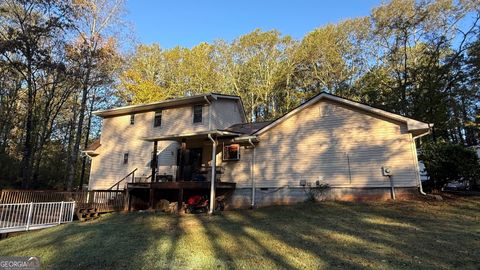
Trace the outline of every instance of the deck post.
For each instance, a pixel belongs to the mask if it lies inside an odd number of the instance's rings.
[[[64,201],[62,201],[61,204],[60,212],[59,215],[58,224],[61,224],[62,218],[64,211]]]
[[[151,187],[150,186],[149,193],[149,209],[154,209],[154,189]]]
[[[124,197],[123,207],[123,211],[129,211],[130,197],[129,191],[127,187],[125,190]]]
[[[179,188],[178,199],[177,208],[179,214],[183,206],[183,188]]]
[[[73,221],[74,214],[75,212],[76,203],[77,202],[73,201],[70,215],[70,220],[68,221]]]
[[[212,150],[211,171],[211,182],[210,191],[209,214],[213,214],[215,205],[215,197],[216,199],[215,190],[216,170],[216,152],[217,144],[216,140],[212,138],[211,134],[208,134],[209,139],[212,141]]]
[[[127,190],[128,205],[128,212],[132,211],[131,210],[132,200],[132,196],[131,192],[128,192]]]
[[[28,217],[27,220],[26,231],[28,231],[29,230],[32,219],[33,209],[33,203],[32,201],[29,205]]]
[[[151,178],[151,182],[155,182],[156,181],[156,177],[157,161],[157,155],[158,141],[154,141],[153,154],[152,153],[151,167],[152,171]]]

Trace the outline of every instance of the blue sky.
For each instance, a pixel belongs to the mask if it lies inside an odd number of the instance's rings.
[[[319,26],[355,17],[369,15],[372,8],[380,4],[381,0],[339,0],[311,1],[293,0],[289,1],[281,0],[259,0],[229,1],[211,0],[197,1],[191,0],[187,1],[159,0],[127,0],[128,19],[133,22],[136,33],[137,41],[143,43],[159,43],[161,47],[168,48],[178,46],[191,47],[201,42],[211,42],[217,39],[223,39],[229,41],[241,35],[252,31],[257,28],[264,30],[276,29],[283,33],[298,39]]]

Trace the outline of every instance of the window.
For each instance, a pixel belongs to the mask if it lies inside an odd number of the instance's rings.
[[[202,121],[202,115],[203,105],[194,105],[193,110],[193,123],[201,123]]]
[[[162,118],[162,111],[157,111],[156,113],[155,111],[154,123],[154,127],[158,127],[161,126]]]
[[[224,145],[223,152],[223,159],[224,161],[228,161],[239,160],[240,158],[240,145],[238,144],[232,144],[228,145]]]
[[[123,164],[128,164],[129,153],[124,153],[123,160]]]
[[[131,114],[130,117],[130,125],[134,125],[135,119],[135,114]]]

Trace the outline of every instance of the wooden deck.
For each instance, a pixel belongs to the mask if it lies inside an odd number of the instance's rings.
[[[67,191],[45,190],[6,190],[0,190],[0,204],[24,203],[57,202],[65,201],[64,202],[76,201],[75,206],[76,210],[84,208],[94,208],[100,213],[116,211],[120,211],[125,209],[125,191],[121,190],[101,190],[79,191]]]
[[[210,189],[211,181],[179,181],[177,182],[154,182],[132,183],[128,183],[127,188],[130,189]],[[237,183],[227,182],[216,182],[215,185],[216,189],[235,189]]]

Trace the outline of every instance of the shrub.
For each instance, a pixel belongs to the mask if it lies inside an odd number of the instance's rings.
[[[321,201],[325,200],[326,194],[330,186],[328,183],[321,183],[318,181],[316,181],[315,184],[308,182],[304,188],[305,194],[306,192],[307,197],[306,201],[311,202]]]
[[[424,162],[425,168],[432,182],[433,188],[439,190],[452,181],[457,181],[467,183],[469,183],[471,189],[478,189],[478,180],[480,176],[479,160],[476,152],[461,145],[454,144],[443,142],[432,143],[423,144],[421,151],[420,159]]]

